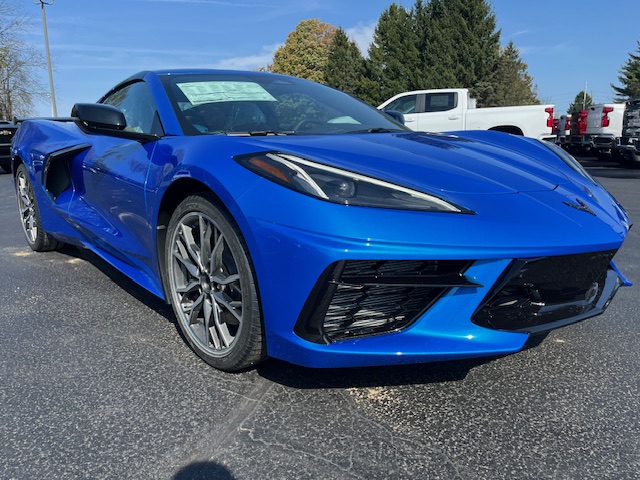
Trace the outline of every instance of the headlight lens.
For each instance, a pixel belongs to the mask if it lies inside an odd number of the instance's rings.
[[[382,208],[454,213],[474,213],[469,210],[446,201],[438,197],[363,175],[314,162],[294,155],[277,152],[265,152],[234,157],[238,163],[257,174],[283,186],[307,195],[327,201],[340,204]]]

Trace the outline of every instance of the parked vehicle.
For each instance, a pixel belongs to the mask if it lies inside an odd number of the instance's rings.
[[[382,103],[378,108],[385,111],[390,110],[398,111],[404,114],[406,126],[416,131],[439,132],[466,130],[492,130],[546,140],[555,140],[555,136],[552,132],[554,115],[554,105],[537,105],[502,107],[476,108],[476,100],[470,97],[468,89],[435,89],[405,92],[397,95]]]
[[[612,152],[616,151],[618,145],[622,134],[623,118],[625,107],[625,103],[613,103],[611,104],[601,104],[593,105],[588,109],[587,124],[585,137],[589,144],[592,153],[603,159],[610,159]]]
[[[585,155],[589,152],[591,144],[586,136],[587,128],[587,119],[589,111],[588,109],[583,109],[585,110],[573,111],[570,117],[570,133],[567,148],[569,152],[578,155]]]
[[[17,129],[17,125],[10,121],[4,120],[0,120],[0,168],[8,172],[10,170],[11,152],[11,143]]]
[[[179,327],[191,348],[211,366],[232,371],[247,368],[269,356],[310,367],[353,367],[426,362],[508,354],[521,350],[531,336],[603,313],[620,286],[630,284],[611,261],[630,230],[630,219],[615,199],[558,145],[496,132],[470,131],[454,135],[415,133],[374,108],[335,89],[293,77],[257,72],[175,70],[139,73],[118,84],[96,104],[76,104],[69,119],[26,119],[17,131],[11,154],[21,225],[27,244],[35,251],[53,250],[67,243],[87,248],[173,307]]]
[[[618,155],[617,160],[624,165],[635,168],[640,168],[640,98],[627,101],[623,119],[623,124],[622,135],[618,147]]]
[[[557,120],[556,133],[556,143],[562,147],[566,149],[569,144],[570,131],[571,121],[571,115],[564,114],[559,116]]]

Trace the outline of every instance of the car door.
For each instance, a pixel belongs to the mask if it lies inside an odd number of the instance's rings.
[[[68,211],[70,217],[95,249],[113,260],[131,265],[151,276],[153,243],[152,223],[146,202],[145,187],[147,174],[157,141],[134,139],[128,132],[151,134],[161,137],[163,133],[154,100],[148,85],[141,80],[126,85],[108,95],[103,102],[114,106],[123,111],[127,125],[122,135],[89,134],[91,147],[72,164],[73,176],[80,181],[81,188],[77,189],[70,203]]]
[[[425,94],[423,107],[418,115],[417,127],[417,131],[438,132],[460,130],[464,128],[462,111],[457,92],[436,92]]]

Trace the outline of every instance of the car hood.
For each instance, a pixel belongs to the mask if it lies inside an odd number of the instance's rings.
[[[476,137],[456,134],[430,134],[413,132],[334,135],[330,137],[321,135],[251,138],[250,143],[258,149],[282,151],[326,164],[430,192],[447,192],[463,194],[506,194],[520,192],[548,191],[570,182],[559,168],[569,169],[555,153],[537,141],[495,132],[475,132]]]

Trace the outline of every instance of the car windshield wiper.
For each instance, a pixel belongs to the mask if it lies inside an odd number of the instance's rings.
[[[404,131],[400,129],[386,128],[376,127],[378,128],[372,128],[359,130],[349,131],[344,133],[350,134],[371,133],[387,133],[400,132]]]
[[[258,131],[233,132],[219,132],[229,136],[284,136],[289,135],[295,133],[292,131],[279,131],[263,130]]]

